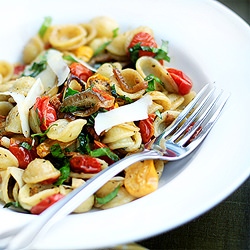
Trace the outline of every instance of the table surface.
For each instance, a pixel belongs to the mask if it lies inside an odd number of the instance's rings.
[[[194,220],[172,231],[138,242],[139,245],[151,250],[158,249],[164,250],[170,249],[172,250],[179,249],[183,250],[188,249],[224,249],[229,250],[246,249],[250,249],[250,177],[244,184],[229,197],[208,212]],[[250,22],[250,0],[221,0],[219,1],[231,9],[249,24]]]

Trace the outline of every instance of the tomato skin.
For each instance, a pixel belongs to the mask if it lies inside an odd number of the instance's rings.
[[[24,71],[25,67],[25,65],[18,65],[14,67],[14,75],[18,75],[22,73]]]
[[[190,78],[185,74],[182,71],[175,69],[170,68],[166,70],[168,71],[168,72],[171,76],[177,85],[179,89],[179,94],[181,95],[185,95],[189,93],[192,87],[192,82]]]
[[[36,102],[34,107],[36,111],[38,114],[40,122],[41,123],[40,128],[42,131],[46,131],[50,125],[52,123],[57,120],[57,117],[56,112],[54,108],[49,102],[50,99],[49,96],[45,96],[41,97],[37,97]]]
[[[94,149],[96,149],[104,147],[108,147],[108,146],[101,142],[94,140]],[[102,156],[98,158],[102,159],[110,165],[114,163],[116,161],[114,161],[107,156]]]
[[[31,150],[29,150],[21,146],[19,146],[20,143],[25,142],[29,144],[30,145],[32,145],[32,140],[29,138],[11,138],[10,140],[10,144],[9,149],[12,154],[16,157],[19,163],[19,167],[23,169],[25,169],[31,161],[38,157],[36,151],[35,146],[33,146]]]
[[[88,156],[76,156],[78,157],[74,157],[70,160],[70,164],[71,168],[74,172],[81,173],[97,173],[101,171],[101,165],[97,160],[96,158]]]
[[[140,120],[139,125],[140,130],[142,138],[142,142],[145,144],[149,142],[151,138],[154,134],[155,130],[153,124],[154,118],[155,120],[156,115],[153,113],[154,114],[150,114],[148,118],[143,120]]]
[[[195,132],[187,142],[186,145],[190,144],[198,135],[201,131],[202,129],[201,125],[199,128],[198,126],[198,128]],[[185,133],[188,133],[192,128],[195,123],[193,123],[195,122],[191,123],[189,127],[185,130]]]
[[[80,79],[85,82],[87,82],[87,79],[91,76],[93,75],[92,71],[80,63],[77,63],[75,62],[71,64],[70,69],[71,73],[76,76]]]
[[[149,33],[143,32],[138,32],[140,33],[135,34],[133,38],[128,47],[128,49],[134,47],[136,44],[141,43],[140,45],[143,46],[148,47],[152,47],[157,48],[157,44],[155,40]],[[152,52],[144,51],[139,51],[139,57],[146,56],[154,57],[156,54]],[[129,57],[129,52],[127,52],[128,54]]]
[[[41,213],[56,202],[64,197],[65,196],[59,193],[55,194],[54,194],[47,197],[36,205],[32,207],[30,211],[31,211],[32,214],[37,214],[37,215]]]

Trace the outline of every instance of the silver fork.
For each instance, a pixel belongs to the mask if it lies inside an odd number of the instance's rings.
[[[41,237],[57,222],[76,209],[79,205],[93,194],[108,181],[113,177],[135,162],[148,159],[160,159],[170,161],[175,161],[183,158],[192,152],[203,140],[213,127],[226,103],[230,94],[225,94],[223,90],[217,91],[216,87],[211,88],[209,84],[202,88],[202,89],[180,114],[170,128],[165,131],[159,136],[154,141],[148,148],[141,152],[126,157],[100,172],[81,186],[70,193],[62,199],[51,206],[38,216],[34,216],[35,218],[28,224],[0,235],[0,246],[2,249],[13,250],[17,249],[19,250],[30,249],[37,239]],[[200,126],[202,128],[201,132],[189,143],[190,139]],[[190,114],[182,126],[179,124]],[[191,124],[193,125],[190,130],[186,132]]]

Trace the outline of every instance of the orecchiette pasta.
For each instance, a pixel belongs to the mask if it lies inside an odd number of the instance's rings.
[[[18,206],[35,214],[40,213],[44,210],[44,204],[51,204],[64,197],[101,171],[120,159],[148,148],[157,136],[170,127],[175,119],[196,94],[188,77],[182,78],[183,72],[168,67],[169,58],[164,41],[161,48],[156,42],[152,28],[141,26],[122,33],[116,20],[103,16],[94,18],[88,22],[84,20],[78,24],[65,24],[53,25],[45,22],[37,33],[29,40],[23,50],[23,63],[12,64],[4,60],[0,62],[0,200],[11,205]],[[83,213],[93,209],[107,209],[124,204],[151,193],[157,189],[166,162],[159,160],[145,160],[132,165],[109,181],[79,206],[74,212]],[[176,74],[179,78],[176,82]]]

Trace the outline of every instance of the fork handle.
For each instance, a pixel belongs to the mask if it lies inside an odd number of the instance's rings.
[[[12,238],[7,247],[6,250],[19,250],[30,249],[31,245],[33,245],[35,240],[39,238],[49,230],[54,224],[73,211],[83,202],[89,198],[92,195],[107,182],[116,175],[122,171],[129,166],[139,161],[149,159],[157,159],[162,158],[158,151],[152,150],[144,150],[142,152],[128,156],[113,164],[109,167],[103,170],[87,181],[82,185],[71,192],[63,198],[55,203],[38,216],[35,217],[31,222],[24,226],[22,230]]]

